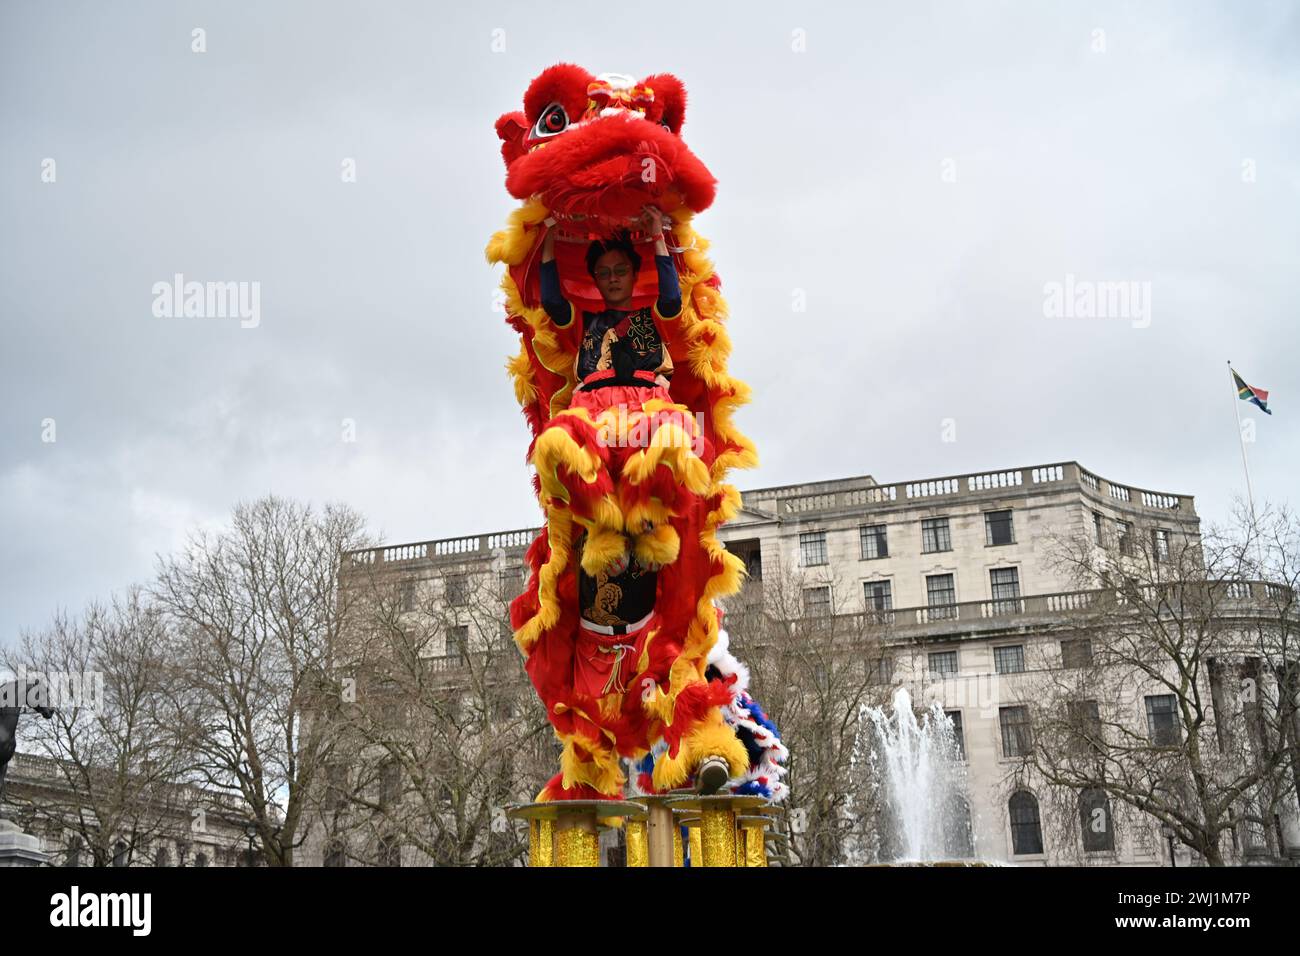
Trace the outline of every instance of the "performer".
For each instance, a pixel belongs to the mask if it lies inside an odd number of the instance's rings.
[[[642,260],[625,233],[611,239],[591,241],[586,252],[586,267],[607,307],[601,312],[581,311],[581,343],[574,357],[574,377],[578,382],[569,408],[585,408],[596,421],[609,409],[616,409],[623,439],[636,434],[635,422],[644,415],[646,403],[653,400],[664,406],[672,405],[668,390],[673,369],[671,357],[657,323],[679,317],[682,306],[678,277],[663,236],[663,214],[657,209],[647,205],[637,221],[654,240],[658,288],[655,306],[629,309]],[[630,547],[623,530],[633,531],[641,565],[652,571],[676,558],[677,544],[672,527],[665,524],[656,532],[653,520],[636,521],[627,530],[615,522],[602,525],[594,511],[580,514],[589,527],[591,546],[584,568],[589,575],[599,570],[595,565],[606,560],[605,569],[616,575],[628,566]],[[578,311],[563,295],[554,249],[555,230],[552,224],[544,236],[539,274],[541,303],[553,322],[560,328],[569,327]],[[695,469],[695,490],[701,490],[706,481],[702,469]],[[557,440],[565,442],[564,422],[553,421],[548,427],[560,427]],[[641,430],[641,443],[649,445],[652,427]],[[544,450],[539,468],[550,472],[551,465]],[[598,473],[586,484],[602,484],[606,475]],[[608,476],[611,487],[617,485],[620,468]],[[543,439],[543,449],[552,447]]]
[[[658,297],[655,307],[629,310],[641,258],[626,235],[607,240],[597,240],[590,243],[586,254],[587,268],[607,306],[605,312],[583,312],[582,343],[573,363],[579,391],[594,389],[602,380],[625,385],[637,385],[628,372],[649,371],[654,383],[669,389],[673,363],[656,323],[679,316],[682,305],[678,276],[663,236],[663,213],[647,205],[639,223],[653,236],[658,284]],[[543,242],[540,275],[541,303],[554,323],[561,328],[568,326],[577,310],[563,296],[554,252],[555,228],[549,225]]]

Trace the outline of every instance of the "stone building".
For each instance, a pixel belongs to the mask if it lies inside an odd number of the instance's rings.
[[[1120,806],[1101,832],[1075,834],[1087,805],[1055,818],[1039,805],[1037,783],[1021,768],[1020,752],[1030,741],[1029,713],[1044,679],[1088,666],[1092,652],[1078,615],[1094,598],[1059,561],[1062,544],[1073,541],[1164,560],[1201,537],[1191,496],[1140,489],[1103,478],[1072,461],[1003,471],[889,483],[866,476],[745,491],[742,512],[719,531],[719,538],[746,563],[750,582],[727,610],[771,607],[774,582],[798,593],[794,613],[804,618],[859,616],[881,625],[881,644],[870,664],[882,686],[907,686],[917,702],[937,700],[955,723],[969,783],[970,849],[978,858],[1023,864],[1170,865],[1170,845],[1154,821]],[[410,606],[429,598],[452,610],[464,603],[468,582],[487,581],[507,599],[523,587],[523,553],[538,529],[519,530],[383,547],[352,554],[352,565],[394,577]],[[1272,825],[1232,834],[1225,862],[1295,860],[1300,853],[1300,828],[1293,797]],[[448,628],[438,668],[451,674],[478,648],[509,645],[508,624],[466,617]],[[1169,729],[1171,700],[1159,687],[1129,683],[1118,707],[1118,724],[1158,737]],[[1250,619],[1264,584],[1243,582],[1224,611]],[[324,860],[320,837],[304,846],[303,862]],[[1195,854],[1179,848],[1175,865],[1196,865]],[[744,658],[745,634],[732,631],[732,647]],[[1221,704],[1223,687],[1205,688]]]
[[[159,798],[157,812],[139,816],[149,834],[135,842],[126,834],[114,841],[111,866],[180,867],[249,866],[250,858],[247,815],[238,799],[191,785],[173,785]],[[82,838],[76,817],[95,825],[95,815],[68,780],[79,776],[77,769],[49,757],[18,752],[9,765],[4,804],[0,805],[0,818],[11,818],[23,831],[37,837],[50,866],[80,867],[94,865],[93,855]],[[263,865],[254,854],[252,865]]]
[[[1068,834],[1043,832],[1050,824],[1018,756],[1032,738],[1029,713],[1053,673],[1089,663],[1092,643],[1083,633],[1092,596],[1060,560],[1062,548],[1081,541],[1125,555],[1147,555],[1160,563],[1199,541],[1200,530],[1192,496],[1122,486],[1071,462],[882,485],[869,476],[746,491],[742,514],[722,530],[727,547],[745,559],[751,579],[745,601],[764,603],[762,579],[777,575],[802,591],[793,609],[807,616],[861,614],[883,624],[882,681],[908,687],[917,702],[938,700],[955,724],[967,768],[973,850],[978,858],[1027,864],[1062,863],[1169,865],[1169,845],[1155,822],[1116,808],[1126,824],[1076,842]],[[1276,827],[1249,834],[1232,833],[1227,861],[1300,858],[1300,825],[1293,801]],[[1124,686],[1117,721],[1157,737],[1171,726],[1173,700],[1161,687]],[[1265,584],[1240,582],[1241,600],[1225,602],[1219,612],[1253,620]],[[1177,866],[1199,862],[1182,846],[1175,851]],[[1054,822],[1060,827],[1079,826],[1078,811]],[[1079,846],[1080,854],[1053,852],[1053,843]]]

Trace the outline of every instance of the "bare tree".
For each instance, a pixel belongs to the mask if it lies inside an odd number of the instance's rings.
[[[412,860],[443,865],[506,866],[526,859],[527,842],[503,814],[508,804],[530,802],[554,766],[559,751],[542,708],[527,679],[507,622],[507,605],[523,581],[519,567],[457,567],[418,581],[410,571],[392,571],[363,564],[347,570],[345,587],[366,611],[354,614],[345,649],[338,655],[334,672],[343,682],[355,681],[356,696],[335,714],[346,727],[348,761],[338,754],[322,808],[333,851],[363,863],[393,864],[404,846]]]
[[[139,588],[133,588],[106,604],[92,603],[82,616],[57,615],[48,629],[23,635],[17,647],[5,653],[4,665],[19,674],[33,675],[45,684],[54,708],[54,719],[26,725],[25,750],[51,759],[58,785],[47,788],[29,808],[33,821],[42,821],[49,831],[67,833],[90,853],[94,866],[130,865],[144,857],[147,849],[161,834],[174,832],[177,816],[189,822],[188,805],[193,796],[177,784],[184,774],[191,752],[182,727],[176,726],[165,703],[177,676],[166,660],[169,643],[160,609],[150,604]]]
[[[762,581],[749,581],[739,596],[729,601],[726,622],[733,652],[751,668],[753,695],[777,725],[790,752],[786,782],[791,789],[777,844],[778,858],[787,864],[834,865],[860,857],[862,846],[875,846],[877,820],[869,779],[854,759],[861,708],[887,701],[894,676],[883,645],[892,623],[890,610],[862,614],[853,603],[854,588],[823,569],[779,568],[765,571]]]
[[[1294,768],[1297,689],[1294,522],[1284,515],[1271,518],[1264,535],[1272,542],[1272,563],[1261,566],[1260,525],[1250,520],[1200,536],[1173,516],[1163,521],[1122,523],[1114,531],[1057,540],[1055,558],[1082,592],[1066,616],[1060,643],[1039,643],[1038,686],[1031,696],[1032,735],[1012,782],[1041,784],[1058,821],[1074,821],[1057,853],[1111,850],[1124,819],[1145,827],[1152,818],[1212,866],[1224,864],[1223,839],[1268,842],[1296,817]],[[1136,813],[1116,813],[1122,804]]]
[[[186,675],[185,694],[176,696],[176,720],[183,721],[196,753],[194,768],[204,785],[239,796],[248,807],[266,865],[290,866],[304,835],[302,824],[307,795],[336,747],[327,721],[303,720],[306,709],[326,685],[328,669],[351,611],[351,599],[336,587],[341,554],[365,544],[362,517],[344,506],[329,506],[319,513],[309,506],[272,496],[235,507],[230,527],[217,533],[196,532],[179,555],[161,559],[154,593],[168,613],[176,638],[176,664]]]

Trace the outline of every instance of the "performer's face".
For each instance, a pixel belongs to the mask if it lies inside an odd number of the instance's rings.
[[[602,254],[596,261],[594,271],[594,280],[608,307],[619,307],[624,305],[630,300],[635,280],[632,264],[624,252],[617,250],[611,250]]]

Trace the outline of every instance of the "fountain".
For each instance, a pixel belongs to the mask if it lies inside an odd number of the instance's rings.
[[[894,693],[888,715],[882,707],[861,708],[854,763],[865,762],[873,779],[882,823],[876,855],[879,861],[910,864],[973,861],[974,851],[966,772],[954,726],[937,701],[918,720],[907,688],[898,688]]]

